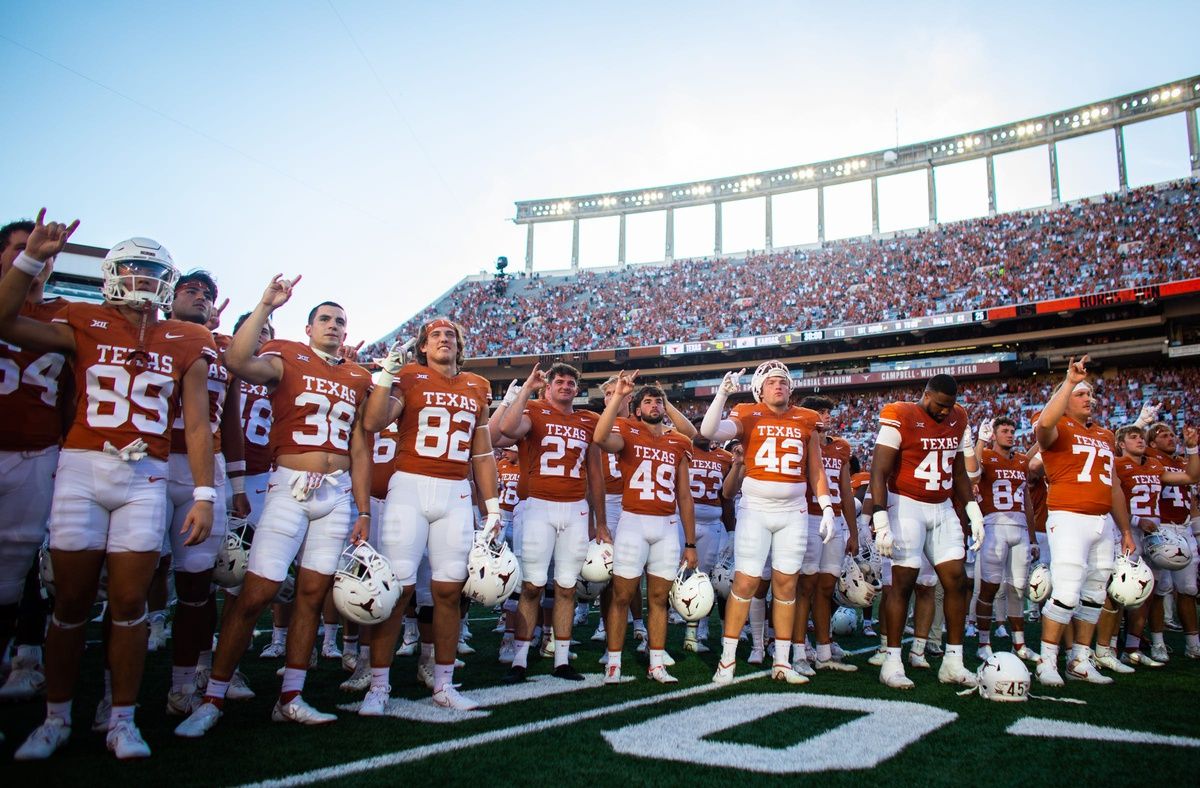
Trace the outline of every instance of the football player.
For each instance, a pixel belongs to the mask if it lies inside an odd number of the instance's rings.
[[[1114,565],[1112,522],[1119,528],[1121,549],[1128,555],[1135,551],[1125,496],[1119,483],[1114,484],[1115,440],[1113,433],[1092,419],[1095,400],[1086,368],[1087,355],[1078,360],[1070,358],[1067,373],[1036,420],[1035,435],[1042,453],[1030,461],[1031,471],[1043,464],[1048,487],[1047,537],[1050,547],[1051,596],[1042,607],[1042,644],[1036,668],[1037,680],[1047,686],[1063,686],[1063,679],[1057,668],[1060,635],[1074,621],[1074,644],[1067,662],[1067,676],[1097,684],[1111,684],[1112,678],[1100,674],[1093,663],[1090,644],[1107,595],[1106,587]]]
[[[150,752],[133,719],[147,642],[147,591],[166,531],[169,430],[181,399],[195,503],[182,524],[186,545],[203,543],[211,532],[217,492],[213,486],[213,456],[207,387],[208,365],[217,358],[211,335],[202,326],[158,318],[158,310],[169,310],[178,273],[164,247],[146,238],[134,238],[114,246],[102,263],[104,304],[69,303],[48,323],[18,314],[47,260],[61,250],[77,224],[44,223],[43,208],[22,252],[0,282],[0,338],[26,348],[58,352],[73,357],[78,397],[75,418],[59,457],[50,520],[50,547],[56,585],[55,606],[46,643],[47,717],[16,752],[17,759],[45,759],[66,742],[70,734],[71,703],[84,647],[84,630],[97,589],[102,565],[107,564],[108,609],[111,621],[106,660],[111,669],[112,702],[106,744],[120,759],[148,757]]]
[[[951,497],[966,511],[974,550],[980,549],[983,537],[983,517],[975,498],[964,459],[969,431],[965,409],[957,403],[957,382],[947,374],[931,376],[919,402],[895,402],[885,406],[880,415],[880,429],[872,460],[871,493],[874,504],[873,521],[876,546],[882,556],[891,557],[891,588],[885,604],[888,651],[880,672],[880,681],[891,688],[909,689],[914,685],[905,675],[901,655],[901,639],[909,601],[925,558],[931,565],[943,585],[947,647],[937,676],[940,682],[975,686],[975,676],[963,666],[963,643],[969,587],[965,572],[964,534]]]
[[[1037,658],[1025,644],[1024,625],[1020,599],[1027,585],[1029,559],[1037,560],[1039,555],[1032,517],[1026,515],[1026,489],[1029,466],[1028,458],[1016,449],[1016,422],[1009,418],[1003,416],[984,421],[979,427],[976,452],[982,470],[978,486],[985,531],[977,569],[981,577],[975,612],[979,646],[977,654],[982,661],[991,656],[991,633],[994,601],[1002,583],[1008,578],[1017,593],[1008,598],[1008,621],[1011,631],[1013,652],[1024,659]]]
[[[726,478],[733,467],[734,457],[730,452],[713,446],[711,441],[697,434],[692,438],[693,446],[689,469],[690,485],[694,503],[698,565],[701,572],[711,575],[721,548],[725,527],[722,519],[724,502],[721,493]],[[698,622],[687,624],[683,650],[699,653],[708,652],[708,616]]]
[[[808,678],[792,669],[792,638],[802,643],[805,632],[793,633],[798,576],[803,564],[809,527],[806,487],[812,485],[822,512],[818,528],[822,540],[832,539],[835,529],[834,510],[823,465],[817,412],[790,406],[791,378],[786,365],[774,360],[759,365],[750,383],[755,402],[735,405],[727,418],[722,418],[727,397],[739,390],[740,372],[727,372],[702,421],[701,434],[716,442],[740,437],[745,443],[746,470],[734,536],[735,575],[726,609],[722,654],[713,682],[728,683],[733,680],[738,640],[770,554],[771,562],[772,617],[776,639],[771,677],[792,684],[806,683]]]
[[[238,662],[251,642],[254,626],[262,611],[274,600],[296,557],[300,555],[281,691],[272,711],[273,721],[315,725],[333,722],[337,715],[318,712],[301,697],[322,609],[348,535],[358,542],[368,536],[370,516],[371,436],[363,430],[360,414],[371,380],[367,370],[338,356],[347,329],[346,311],[335,302],[323,301],[309,312],[306,330],[309,343],[275,340],[259,346],[261,333],[272,313],[288,302],[300,277],[290,281],[276,274],[226,351],[226,366],[241,379],[270,388],[273,417],[270,440],[275,463],[249,555],[245,580],[234,604],[224,612],[219,640],[203,702],[174,731],[186,739],[203,736],[219,719]]]
[[[32,698],[45,687],[42,653],[46,623],[46,609],[36,584],[38,551],[45,539],[65,410],[70,404],[69,375],[64,375],[65,356],[61,353],[24,350],[14,344],[0,343],[0,367],[5,384],[0,395],[0,407],[6,415],[0,430],[0,643],[4,649],[12,638],[17,646],[11,672],[0,691],[1,700],[14,701]],[[19,314],[47,322],[65,306],[66,300],[44,298],[44,285],[54,267],[52,256],[31,284]],[[26,220],[11,223],[0,229],[0,277],[7,272],[24,248],[35,223]],[[34,593],[23,592],[32,572]]]
[[[661,683],[678,682],[666,669],[667,598],[681,562],[677,517],[682,521],[685,540],[681,558],[690,570],[698,566],[694,509],[688,470],[692,441],[662,424],[667,412],[666,397],[658,386],[643,385],[635,391],[636,372],[620,374],[594,432],[594,443],[618,457],[624,487],[621,519],[614,542],[613,595],[607,622],[608,657],[604,683],[621,682],[621,659],[626,627],[626,610],[644,572],[647,580],[649,678]],[[629,398],[635,418],[618,418],[625,400]]]
[[[852,672],[857,670],[856,666],[833,659],[830,621],[834,612],[833,595],[845,556],[855,556],[859,551],[857,525],[852,508],[849,518],[845,515],[841,503],[853,501],[850,467],[851,446],[845,439],[835,435],[829,426],[834,403],[826,397],[810,396],[800,401],[800,408],[815,411],[820,421],[816,427],[822,446],[821,458],[835,515],[839,519],[833,537],[824,541],[817,528],[822,512],[811,487],[807,495],[809,519],[805,556],[802,566],[793,632],[801,634],[794,645],[793,669],[810,676],[813,671],[806,658],[804,637],[811,612],[816,643],[816,669]]]
[[[569,663],[576,583],[587,553],[589,538],[589,510],[603,512],[604,486],[600,450],[591,442],[598,416],[590,411],[576,411],[572,404],[578,392],[579,371],[564,363],[556,363],[544,372],[535,364],[512,406],[505,412],[500,431],[508,438],[528,447],[528,497],[524,505],[521,554],[523,585],[519,603],[514,659],[506,680],[510,682],[524,682],[532,633],[552,561],[554,568],[554,676],[574,680],[584,679]],[[612,542],[602,519],[595,524],[597,541]],[[543,392],[539,400],[530,404],[530,396],[536,390]]]
[[[496,467],[489,434],[488,406],[489,384],[484,378],[461,369],[465,358],[465,332],[459,324],[437,317],[420,327],[415,345],[416,363],[404,363],[405,349],[397,344],[379,363],[382,369],[367,404],[364,421],[367,430],[378,431],[395,421],[398,425],[396,470],[389,484],[379,542],[404,590],[389,620],[373,627],[371,647],[372,685],[359,713],[365,716],[382,715],[390,692],[388,674],[406,605],[416,586],[418,567],[427,550],[431,572],[432,616],[434,644],[433,702],[441,707],[468,710],[478,705],[458,691],[452,682],[460,630],[460,602],[475,528],[470,473],[487,512],[484,529],[493,540],[499,535],[500,517]]]

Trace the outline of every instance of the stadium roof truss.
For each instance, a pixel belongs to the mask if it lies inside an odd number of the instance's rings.
[[[1005,124],[905,146],[783,168],[714,179],[629,190],[517,202],[514,223],[527,225],[526,270],[532,272],[534,224],[573,220],[572,269],[579,266],[579,219],[620,216],[618,264],[625,264],[625,217],[632,213],[666,210],[667,216],[666,260],[672,259],[673,209],[710,204],[715,206],[714,254],[721,254],[721,203],[732,200],[766,197],[766,249],[772,249],[772,195],[816,188],[817,194],[819,241],[824,242],[823,189],[828,186],[870,179],[873,235],[879,235],[878,177],[920,171],[927,173],[930,225],[937,219],[934,167],[982,158],[987,160],[988,211],[995,213],[996,193],[993,156],[1042,145],[1048,146],[1051,204],[1060,203],[1056,142],[1106,130],[1114,131],[1119,188],[1124,191],[1128,184],[1123,128],[1128,124],[1183,112],[1186,116],[1192,175],[1200,174],[1200,141],[1195,110],[1200,106],[1200,75],[1103,100]]]

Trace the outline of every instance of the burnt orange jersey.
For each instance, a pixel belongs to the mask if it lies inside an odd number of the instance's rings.
[[[0,451],[33,451],[59,444],[63,433],[62,397],[63,371],[66,364],[65,355],[55,352],[26,351],[15,345],[0,341],[0,408],[5,415],[0,426]],[[37,304],[23,303],[19,315],[42,321],[49,321],[68,304],[64,299],[53,299]]]
[[[964,431],[968,422],[965,410],[958,404],[939,422],[934,420],[920,404],[911,402],[893,402],[883,407],[880,416],[881,434],[886,426],[898,430],[900,437],[899,454],[892,474],[888,481],[888,490],[912,499],[929,503],[940,503],[951,498],[953,486],[953,470],[955,457],[963,448]]]
[[[1064,415],[1057,423],[1057,438],[1051,447],[1042,451],[1048,486],[1048,509],[1095,515],[1110,514],[1115,454],[1115,441],[1113,433],[1093,422],[1085,425]]]
[[[241,403],[241,419],[245,440],[244,448],[247,475],[256,475],[270,471],[273,457],[270,446],[270,435],[272,423],[272,408],[269,388],[265,385],[251,384],[245,381],[240,381]]]
[[[581,410],[565,414],[542,402],[529,403],[524,413],[532,425],[521,441],[528,444],[531,456],[528,467],[529,483],[528,493],[530,497],[553,501],[566,502],[584,500],[587,492],[586,457],[598,419],[596,413]]]
[[[1027,481],[1026,490],[1026,496],[1028,500],[1027,509],[1033,516],[1035,531],[1045,533],[1048,514],[1047,498],[1048,492],[1044,478],[1039,478],[1034,481]]]
[[[748,477],[756,480],[797,484],[807,480],[807,442],[820,416],[813,410],[790,406],[783,414],[776,414],[763,404],[742,403],[734,406],[731,416],[740,422],[745,446],[745,459]]]
[[[234,379],[225,364],[225,353],[231,341],[231,337],[214,333],[213,337],[217,352],[217,359],[209,362],[207,382],[209,401],[209,413],[210,427],[213,437],[214,453],[220,453],[222,448],[220,426],[227,396]],[[182,454],[187,452],[186,437],[181,407],[172,425],[171,438],[171,452]]]
[[[404,403],[400,418],[397,467],[402,472],[445,479],[460,480],[467,478],[472,444],[476,428],[486,419],[489,384],[484,378],[469,372],[459,372],[455,377],[448,377],[428,366],[412,363],[402,368],[393,385],[392,395]]]
[[[390,480],[395,470],[395,461],[397,453],[397,442],[398,434],[394,423],[375,435],[372,455],[371,496],[378,499],[386,499]]]
[[[838,517],[842,515],[842,506],[840,480],[843,467],[847,464],[852,453],[852,448],[846,440],[840,437],[832,437],[822,441],[822,460],[835,513]],[[813,486],[809,485],[806,493],[809,513],[815,515],[822,515],[822,510],[816,499]]]
[[[686,462],[692,450],[691,442],[676,432],[668,431],[655,436],[649,426],[635,419],[617,419],[613,430],[624,439],[624,447],[617,454],[624,483],[622,510],[634,514],[657,516],[673,515],[677,507],[676,489],[678,466],[684,461],[683,473],[688,473]]]
[[[165,460],[170,450],[170,427],[174,418],[183,377],[195,361],[203,358],[207,364],[217,358],[212,336],[203,326],[174,320],[162,321],[146,328],[144,335],[114,307],[74,302],[65,306],[51,321],[72,327],[76,346],[74,370],[78,395],[75,418],[64,444],[65,448],[101,451],[106,442],[119,449],[140,438],[146,442],[150,456]]]
[[[1160,518],[1160,495],[1164,490],[1162,475],[1167,471],[1158,460],[1146,456],[1141,463],[1129,455],[1116,458],[1115,467],[1131,515],[1138,517]]]
[[[520,466],[517,461],[512,461],[503,455],[497,462],[497,468],[499,483],[498,489],[501,509],[511,513],[520,499],[518,492],[519,483],[522,475]]]
[[[1162,523],[1179,525],[1188,522],[1192,505],[1191,486],[1163,485],[1159,501],[1159,510]],[[1146,458],[1158,461],[1166,472],[1186,474],[1186,458],[1169,455],[1154,447],[1146,447]]]
[[[272,421],[270,441],[274,459],[282,455],[321,452],[349,456],[349,442],[359,405],[363,402],[371,383],[370,374],[362,367],[350,361],[331,365],[308,345],[293,341],[273,340],[262,345],[259,356],[281,358],[284,374],[271,393]]]
[[[619,463],[616,455],[604,451],[603,456],[605,467],[605,491],[606,495],[619,495],[623,493],[623,481],[621,475]]]
[[[869,487],[870,481],[870,473],[865,471],[851,475],[851,484],[852,488],[855,492],[864,487]]]
[[[516,492],[518,501],[523,501],[529,497],[529,475],[528,471],[531,455],[531,450],[521,442],[517,443],[518,456],[517,464],[521,473],[517,482]]]
[[[698,505],[721,506],[720,492],[724,480],[733,465],[733,455],[724,449],[714,448],[703,450],[693,446],[691,453],[689,472],[690,487],[694,503]]]
[[[1002,512],[1025,517],[1025,508],[1024,504],[1028,470],[1028,458],[1020,452],[1013,452],[1011,458],[1000,452],[985,447],[979,455],[980,477],[978,482],[979,504],[984,515]]]

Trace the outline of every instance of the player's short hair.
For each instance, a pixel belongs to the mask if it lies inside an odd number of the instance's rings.
[[[0,228],[0,252],[3,252],[8,247],[12,234],[18,231],[23,231],[28,234],[33,232],[35,225],[33,221],[26,219],[20,219],[12,222]]]
[[[826,397],[813,395],[803,397],[799,404],[800,407],[817,411],[823,411],[832,410],[834,406],[834,402],[830,399]]]
[[[547,383],[551,382],[557,377],[564,376],[573,378],[578,383],[580,380],[580,371],[571,365],[564,362],[556,362],[550,366],[546,373],[546,379]]]
[[[236,334],[243,324],[248,320],[252,313],[250,311],[239,316],[234,325],[233,333]],[[275,331],[272,323],[269,320],[265,325],[269,332],[269,335],[273,340],[275,336]]]
[[[666,400],[665,394],[661,388],[652,384],[646,384],[634,391],[630,404],[631,408],[635,410],[646,397],[657,397]]]
[[[600,390],[606,395],[608,392],[618,379],[618,375],[612,375],[600,384]]]
[[[1144,437],[1146,433],[1141,426],[1135,424],[1131,424],[1120,427],[1115,434],[1115,440],[1120,445],[1128,435],[1140,435]]]
[[[465,331],[462,325],[445,317],[436,317],[423,324],[419,330],[414,351],[417,362],[425,366],[428,362],[428,358],[423,349],[429,334],[434,328],[448,326],[454,329],[457,339],[456,363],[460,368],[465,360]]]
[[[992,423],[993,430],[997,429],[1001,426],[1009,426],[1016,430],[1017,428],[1017,424],[1013,419],[1006,416],[1001,416],[994,419]]]
[[[928,381],[925,390],[928,392],[932,392],[954,397],[958,396],[958,388],[956,380],[951,376],[947,374],[938,374],[931,377]]]
[[[312,325],[320,308],[326,306],[331,306],[340,309],[344,312],[346,311],[342,305],[332,301],[323,301],[312,308],[309,313],[307,323],[308,325]]]
[[[1174,430],[1170,425],[1165,422],[1159,421],[1149,426],[1145,431],[1145,437],[1148,443],[1154,442],[1159,434],[1165,431],[1170,431],[1174,434]]]
[[[218,287],[215,278],[211,272],[201,269],[194,269],[180,276],[175,286],[175,291],[177,292],[184,287],[191,284],[201,284],[208,292],[207,294],[210,300],[215,302],[218,296]]]

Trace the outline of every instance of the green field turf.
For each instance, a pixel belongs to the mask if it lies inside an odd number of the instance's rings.
[[[12,763],[10,753],[44,714],[40,702],[0,707],[5,784],[14,785],[40,780],[83,784],[234,785],[329,769],[320,781],[348,785],[412,783],[512,785],[532,782],[662,785],[687,781],[707,786],[749,779],[757,786],[793,784],[799,779],[820,779],[824,785],[861,785],[864,778],[899,780],[910,785],[1016,785],[1045,780],[1096,785],[1196,785],[1200,762],[1199,740],[1188,746],[1020,736],[1005,732],[1013,723],[1030,718],[1113,727],[1161,735],[1200,738],[1200,662],[1184,659],[1182,637],[1167,635],[1175,658],[1162,670],[1143,669],[1107,688],[1071,683],[1059,691],[1034,687],[1034,693],[1085,700],[1086,706],[1034,700],[1021,704],[996,704],[937,683],[933,672],[907,670],[918,686],[909,693],[883,688],[864,654],[849,658],[861,668],[857,674],[820,673],[810,684],[793,688],[767,680],[759,669],[740,663],[738,684],[718,689],[709,683],[717,654],[693,655],[681,652],[682,627],[671,627],[670,644],[679,684],[665,687],[645,679],[645,660],[627,648],[624,673],[637,679],[619,687],[604,686],[490,707],[486,717],[458,722],[421,722],[399,719],[362,719],[347,711],[332,725],[313,728],[269,722],[279,662],[256,659],[266,636],[260,636],[242,666],[259,697],[243,703],[230,702],[222,722],[201,741],[177,740],[164,710],[170,659],[164,652],[150,655],[137,720],[155,755],[146,762],[120,763],[104,750],[103,737],[88,728],[100,690],[100,648],[88,647],[71,743],[51,761],[33,765]],[[483,611],[472,625],[477,652],[456,675],[467,693],[499,685],[506,668],[495,660],[499,637]],[[666,759],[685,752],[697,724],[720,728],[740,714],[801,701],[825,707],[795,706],[704,736],[701,741],[724,746],[725,766],[699,765]],[[345,674],[336,661],[325,660],[309,676],[305,697],[326,712],[359,698],[336,689]],[[418,701],[429,696],[415,681],[415,658],[397,658],[392,672],[393,696]],[[576,648],[580,671],[599,674],[602,645],[588,640],[598,617],[593,613]],[[870,701],[891,701],[857,729],[837,730],[868,714],[845,706]],[[855,769],[779,775],[757,771],[767,769],[852,765]],[[911,737],[913,742],[871,769],[881,747]],[[620,729],[679,713],[685,716],[623,735]],[[876,641],[859,636],[842,640],[847,649],[868,648]],[[531,676],[547,673],[550,660],[531,658]],[[916,736],[930,715],[953,719]],[[832,731],[837,739],[828,747],[812,739]],[[347,765],[376,756],[391,759],[381,764]],[[519,727],[543,722],[536,732]]]

